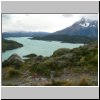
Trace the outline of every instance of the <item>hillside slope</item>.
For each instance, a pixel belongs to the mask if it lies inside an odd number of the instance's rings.
[[[52,56],[48,57],[38,56],[34,54],[27,55],[25,56],[29,58],[25,60],[24,59],[24,63],[21,59],[20,62],[17,58],[17,62],[14,54],[13,63],[9,59],[13,57],[13,56],[7,59],[9,60],[4,61],[2,65],[2,85],[10,85],[27,86],[97,86],[98,84],[98,45],[97,41],[96,41],[86,45],[82,46],[82,47],[72,49],[62,48],[59,49],[54,52]],[[21,57],[16,57],[19,58]]]

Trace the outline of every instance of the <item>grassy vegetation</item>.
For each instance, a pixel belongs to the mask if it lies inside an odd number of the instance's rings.
[[[16,77],[22,74],[17,70],[13,68],[9,68],[8,72],[8,76],[9,78]]]

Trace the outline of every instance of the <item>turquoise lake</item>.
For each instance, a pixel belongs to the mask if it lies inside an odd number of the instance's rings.
[[[34,40],[28,39],[31,37],[11,37],[9,38],[5,38],[8,40],[13,40],[18,42],[19,43],[23,44],[23,47],[11,50],[5,51],[7,52],[2,53],[2,61],[4,61],[5,60],[13,54],[16,53],[23,58],[23,56],[34,53],[38,55],[47,56],[51,56],[55,50],[59,49],[60,48],[71,48],[69,49],[80,47],[78,46],[82,46],[85,44],[80,44],[68,43],[64,43],[57,41],[46,41],[38,40]]]

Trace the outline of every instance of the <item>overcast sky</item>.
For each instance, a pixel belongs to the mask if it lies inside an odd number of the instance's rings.
[[[37,32],[41,31],[48,32],[54,32],[65,28],[71,25],[75,22],[79,20],[83,17],[90,19],[96,20],[98,19],[98,15],[96,14],[2,14],[2,32],[21,31],[32,31],[36,32],[37,30]]]

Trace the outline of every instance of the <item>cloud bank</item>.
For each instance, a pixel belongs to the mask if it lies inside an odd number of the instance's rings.
[[[36,32],[40,31],[49,32],[55,32],[55,31],[63,29],[71,25],[75,22],[82,18],[83,17],[90,19],[96,20],[98,19],[98,15],[96,14],[2,14],[2,32],[21,31],[31,31]]]

